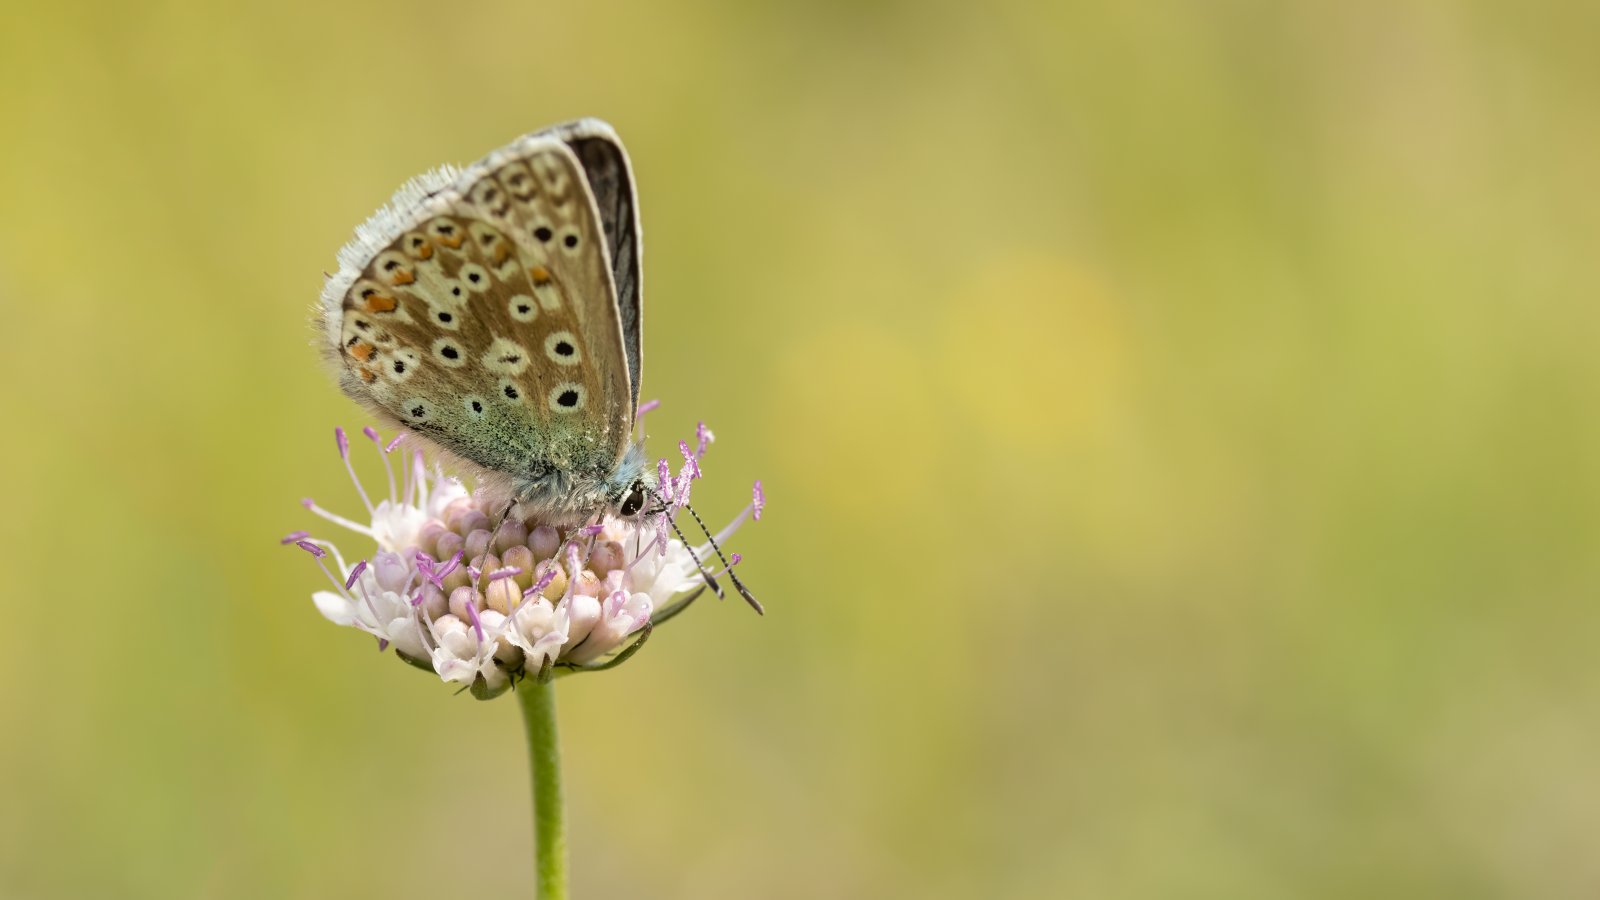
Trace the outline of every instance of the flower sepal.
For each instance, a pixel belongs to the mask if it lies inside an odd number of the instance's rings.
[[[654,623],[647,621],[637,633],[638,637],[619,651],[593,662],[585,663],[562,662],[555,664],[556,668],[563,670],[559,675],[570,675],[602,671],[616,667],[625,662],[642,647],[654,628]]]
[[[396,648],[395,653],[402,661],[416,668],[431,674],[435,674],[435,670],[432,664],[429,660],[415,657]]]
[[[474,679],[468,689],[470,695],[479,700],[492,700],[502,695],[511,689],[513,681],[509,678],[501,679],[492,684],[480,673]],[[431,665],[428,671],[433,671]]]

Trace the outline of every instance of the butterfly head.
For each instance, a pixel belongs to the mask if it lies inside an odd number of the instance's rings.
[[[618,507],[618,513],[621,517],[630,519],[639,514],[644,508],[646,500],[646,487],[642,481],[637,481],[629,490]]]

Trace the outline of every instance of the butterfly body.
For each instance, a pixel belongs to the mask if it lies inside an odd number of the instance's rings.
[[[387,420],[417,433],[480,470],[484,481],[548,520],[576,522],[603,511],[637,513],[636,494],[654,483],[634,434],[641,363],[641,241],[631,168],[616,134],[601,121],[585,120],[528,135],[465,169],[443,168],[411,181],[357,231],[324,289],[320,316],[325,348],[338,369],[342,390]]]

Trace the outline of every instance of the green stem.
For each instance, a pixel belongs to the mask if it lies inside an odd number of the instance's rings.
[[[523,710],[529,752],[531,784],[533,795],[537,892],[537,900],[568,900],[567,851],[554,697],[554,679],[540,683],[536,676],[523,679],[516,691]]]

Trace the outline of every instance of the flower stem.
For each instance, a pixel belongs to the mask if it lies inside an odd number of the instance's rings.
[[[522,680],[516,691],[522,707],[528,744],[534,813],[535,862],[538,900],[568,900],[567,851],[558,741],[556,725],[553,679],[540,683],[536,677]]]

